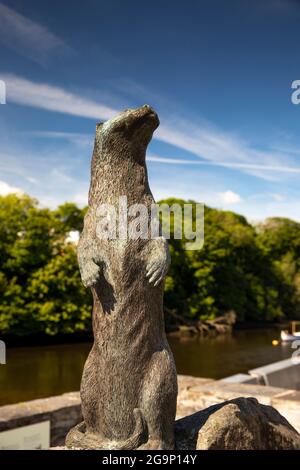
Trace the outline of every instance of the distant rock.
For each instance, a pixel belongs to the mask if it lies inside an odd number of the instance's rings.
[[[272,407],[260,404],[255,398],[245,398],[241,397],[212,406],[176,421],[175,426],[176,449],[219,450],[287,450],[300,449],[300,435],[278,411]]]

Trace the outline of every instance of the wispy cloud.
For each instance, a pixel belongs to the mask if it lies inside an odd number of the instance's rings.
[[[72,49],[61,39],[54,34],[45,27],[18,13],[12,9],[0,3],[0,20],[1,24],[0,33],[0,41],[11,49],[32,60],[41,64],[45,65],[51,56],[72,53]]]
[[[91,147],[95,138],[92,134],[82,133],[70,132],[50,131],[29,131],[24,133],[26,136],[30,136],[38,138],[47,139],[63,140],[68,142],[73,143],[81,147]]]
[[[108,119],[114,116],[118,111],[102,104],[93,101],[67,91],[62,88],[53,86],[48,84],[36,83],[26,79],[10,74],[1,74],[1,79],[5,81],[7,88],[7,103],[11,102],[36,108],[88,118],[97,119]]]
[[[148,161],[174,165],[174,164],[185,165],[193,165],[218,166],[230,168],[235,169],[239,169],[257,171],[266,171],[283,173],[293,173],[300,174],[300,167],[293,167],[278,165],[266,165],[254,164],[240,163],[221,161],[223,162],[205,161],[203,160],[199,161],[195,160],[181,159],[168,158],[157,156],[151,155],[148,157]]]
[[[273,172],[300,173],[300,167],[294,167],[294,165],[287,165],[287,162],[293,162],[294,160],[291,155],[283,152],[256,149],[247,142],[244,141],[237,136],[233,136],[225,133],[220,130],[200,127],[194,125],[188,121],[179,120],[171,126],[161,126],[157,131],[156,138],[166,143],[173,145],[210,162],[213,165],[218,165],[234,169],[238,169],[263,179],[273,180],[279,177],[273,174]],[[281,162],[285,162],[284,166]]]
[[[164,159],[160,157],[152,157],[152,161],[174,164],[209,164],[239,170],[267,180],[276,180],[284,174],[300,174],[300,167],[296,167],[294,157],[290,153],[273,150],[260,150],[237,136],[226,133],[221,130],[211,126],[198,126],[186,119],[174,115],[168,117],[168,125],[162,124],[155,133],[154,138],[201,158],[198,163],[192,160],[174,159]],[[109,119],[117,114],[120,110],[107,106],[61,88],[46,84],[38,83],[10,74],[5,74],[0,77],[7,82],[7,101],[51,111],[100,120]],[[77,138],[74,134],[55,133],[51,137]]]
[[[300,148],[298,147],[293,146],[289,145],[282,145],[282,144],[280,145],[272,146],[272,149],[277,152],[281,152],[294,156],[300,156]]]
[[[151,155],[150,154],[147,158],[148,162],[149,161],[160,163],[175,165],[205,165],[210,164],[210,162],[193,160],[183,159],[177,159],[167,157],[163,157]]]

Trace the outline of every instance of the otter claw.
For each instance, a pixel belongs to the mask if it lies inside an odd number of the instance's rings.
[[[161,274],[161,270],[159,269],[157,270],[156,270],[150,278],[149,281],[149,283],[153,283],[154,282],[159,278]]]
[[[153,265],[147,270],[146,277],[148,277],[148,278],[152,276],[157,269],[157,266],[155,265]]]
[[[159,278],[154,284],[155,287],[160,284],[163,280],[164,276],[160,276]]]
[[[150,284],[152,284],[155,286],[159,285],[163,280],[165,276],[167,271],[166,266],[162,265],[161,264],[158,268],[157,265],[152,271],[150,276],[147,276]]]

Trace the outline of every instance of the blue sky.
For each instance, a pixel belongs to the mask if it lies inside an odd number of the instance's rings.
[[[155,198],[174,196],[202,201],[211,206],[236,211],[255,221],[271,216],[285,216],[300,220],[300,107],[291,103],[291,83],[300,78],[299,44],[300,2],[284,0],[198,0],[106,1],[99,0],[71,1],[0,0],[0,79],[5,81],[7,89],[7,105],[0,105],[0,195],[18,189],[38,198],[42,204],[53,207],[65,201],[74,201],[81,205],[86,204],[89,179],[89,168],[96,122],[108,119],[124,108],[150,104],[158,112],[161,123],[148,150],[148,163],[150,183]]]

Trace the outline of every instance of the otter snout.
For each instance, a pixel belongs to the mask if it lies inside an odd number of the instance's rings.
[[[147,104],[146,104],[141,107],[133,111],[134,118],[141,121],[146,122],[148,121],[154,124],[155,126],[153,130],[156,129],[159,125],[159,119],[157,113]]]

